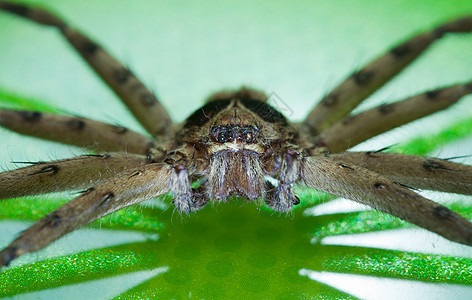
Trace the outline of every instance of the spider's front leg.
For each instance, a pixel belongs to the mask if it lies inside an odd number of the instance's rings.
[[[208,196],[204,193],[202,185],[198,188],[191,188],[191,175],[200,169],[202,169],[197,160],[192,164],[194,153],[191,152],[193,149],[185,146],[170,152],[165,161],[171,169],[171,172],[169,184],[169,191],[172,196],[174,204],[179,213],[189,213],[203,208],[208,202]]]
[[[288,148],[281,151],[281,154],[275,156],[274,165],[276,176],[279,180],[278,186],[273,188],[269,191],[265,201],[267,206],[277,211],[286,212],[291,210],[293,206],[299,204],[300,200],[295,194],[293,190],[292,185],[298,181],[300,176],[300,161],[301,155],[298,149],[292,148]]]
[[[121,173],[99,185],[89,189],[80,196],[47,215],[25,231],[6,248],[0,252],[0,266],[6,266],[14,259],[23,254],[39,250],[68,233],[106,215],[123,208],[165,193],[169,190],[169,181],[171,177],[171,167],[165,164],[154,164],[145,165],[140,168]]]
[[[308,186],[342,197],[356,201],[392,215],[438,234],[452,241],[472,246],[472,223],[449,209],[419,195],[400,183],[395,182],[377,173],[354,164],[348,163],[335,156],[319,155],[304,158],[301,164],[301,181]]]

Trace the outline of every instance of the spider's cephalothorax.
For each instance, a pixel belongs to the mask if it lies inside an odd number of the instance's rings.
[[[299,152],[294,144],[295,130],[282,114],[266,103],[262,93],[244,88],[238,91],[219,93],[211,97],[207,104],[191,115],[183,124],[176,134],[175,147],[170,156],[166,157],[165,162],[172,164],[177,173],[185,172],[185,176],[175,175],[176,181],[170,187],[176,207],[184,213],[200,208],[210,200],[224,201],[232,196],[238,196],[251,200],[264,199],[269,206],[280,211],[289,211],[294,204],[299,202],[292,190],[291,184],[299,178]],[[199,190],[189,190],[189,179],[203,179],[202,186]],[[266,182],[265,176],[272,176],[281,179],[279,186],[275,187]]]
[[[75,116],[66,116],[34,111],[20,111],[0,109],[0,125],[19,133],[86,148],[97,153],[57,161],[31,162],[28,166],[0,174],[0,199],[70,190],[83,190],[79,196],[46,216],[25,231],[0,253],[0,266],[5,266],[22,254],[39,250],[67,233],[120,209],[169,192],[177,209],[182,213],[198,210],[210,201],[224,201],[235,195],[252,200],[264,200],[268,206],[277,211],[287,211],[300,202],[291,187],[297,183],[362,203],[405,220],[457,242],[472,246],[472,223],[449,209],[419,195],[415,189],[423,189],[472,195],[472,167],[442,159],[438,159],[378,151],[372,152],[349,152],[349,148],[379,134],[448,107],[472,91],[472,82],[453,85],[430,91],[390,104],[384,105],[356,114],[351,113],[359,104],[407,66],[436,40],[449,33],[472,32],[472,15],[458,19],[413,37],[353,74],[327,95],[313,108],[304,121],[291,123],[279,112],[268,104],[263,93],[247,88],[215,94],[182,124],[175,124],[157,98],[125,67],[104,50],[101,46],[47,11],[14,2],[0,0],[0,10],[20,16],[40,24],[57,28],[84,59],[125,104],[150,135],[145,135],[126,128]],[[269,176],[278,182],[274,185],[267,181]],[[199,187],[191,188],[194,182],[200,183]]]

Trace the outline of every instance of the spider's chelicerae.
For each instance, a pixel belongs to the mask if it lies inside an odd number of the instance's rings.
[[[123,101],[152,138],[121,127],[83,118],[28,111],[0,110],[0,125],[20,133],[95,150],[98,154],[47,162],[31,163],[28,167],[0,173],[0,199],[70,190],[83,190],[80,196],[47,215],[25,231],[0,253],[0,266],[5,266],[22,254],[39,250],[64,235],[112,212],[162,194],[171,193],[176,210],[187,214],[202,208],[210,201],[223,201],[233,196],[264,202],[275,211],[287,212],[300,203],[291,186],[301,184],[368,205],[441,235],[452,241],[472,246],[472,223],[447,208],[416,194],[415,188],[472,195],[472,167],[446,160],[383,152],[345,152],[349,148],[388,130],[446,108],[472,92],[472,81],[426,92],[398,102],[380,106],[354,115],[350,112],[365,99],[407,66],[436,40],[449,33],[472,32],[472,16],[458,19],[416,36],[392,49],[386,54],[353,74],[321,100],[302,122],[293,123],[268,104],[264,93],[250,88],[220,92],[209,97],[205,104],[181,124],[174,123],[158,100],[136,77],[95,42],[70,27],[61,19],[47,11],[15,3],[0,0],[0,9],[41,24],[56,27],[77,51]],[[192,188],[193,181],[201,182],[199,187]],[[272,184],[268,177],[276,179],[277,185]]]

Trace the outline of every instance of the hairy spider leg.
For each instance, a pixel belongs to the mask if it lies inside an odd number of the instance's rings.
[[[472,82],[464,84],[458,84],[439,89],[433,90],[410,97],[401,101],[381,105],[355,115],[351,115],[340,121],[330,126],[317,137],[316,144],[328,148],[331,154],[344,151],[368,139],[392,129],[421,118],[447,108],[455,103],[464,96],[472,93]]]
[[[22,4],[5,1],[0,1],[0,9],[20,16],[35,22],[39,24],[51,26],[58,28],[62,34],[84,59],[103,80],[119,97],[148,132],[154,136],[164,135],[170,128],[173,122],[165,109],[153,93],[144,86],[129,69],[125,67],[96,43],[76,30],[68,26],[65,22],[55,15],[47,11]]]
[[[416,36],[392,49],[385,55],[372,62],[360,70],[354,73],[322,99],[309,114],[304,121],[313,136],[319,135],[321,133],[333,124],[341,120],[366,98],[378,89],[406,67],[428,48],[432,43],[443,36],[447,33],[468,33],[472,31],[472,16],[468,16],[442,25],[431,31]]]
[[[468,245],[472,245],[472,224],[452,211],[417,194],[404,182],[410,182],[417,186],[428,188],[429,176],[409,175],[403,170],[398,169],[397,175],[381,168],[376,172],[375,163],[351,156],[330,155],[322,151],[311,157],[305,148],[321,149],[306,140],[304,136],[295,132],[284,117],[276,118],[280,113],[266,109],[261,111],[255,109],[260,106],[259,102],[257,107],[246,107],[256,113],[255,118],[266,118],[268,122],[277,124],[266,142],[270,141],[276,149],[259,153],[266,156],[262,161],[267,170],[273,169],[280,182],[269,203],[274,209],[285,211],[298,201],[290,188],[293,183],[300,182],[312,187],[366,204],[437,233],[451,240]],[[80,196],[51,213],[32,226],[0,253],[0,266],[5,265],[20,255],[41,249],[65,234],[107,214],[149,198],[171,192],[175,199],[185,200],[175,204],[182,212],[200,209],[208,200],[190,186],[190,177],[194,163],[198,161],[208,163],[203,146],[200,157],[194,157],[198,144],[189,145],[182,155],[177,155],[178,145],[170,148],[176,153],[174,163],[154,163],[158,157],[162,160],[166,151],[158,149],[161,153],[156,156],[136,156],[130,164],[118,162],[107,174],[111,156],[90,156],[101,158],[96,161],[92,158],[85,169],[97,173],[91,178],[100,184],[84,191]],[[310,127],[312,135],[317,134],[343,118],[359,103],[412,61],[435,40],[447,32],[467,32],[472,30],[472,16],[443,25],[431,32],[420,35],[394,49],[388,54],[355,74],[328,96],[321,105],[326,111],[315,109],[304,123],[295,124],[299,128]],[[46,11],[0,0],[0,8],[32,20],[38,23],[57,27],[85,59],[124,101],[143,125],[151,134],[160,135],[166,132],[171,121],[164,109],[157,101],[131,73],[112,58],[98,45],[69,27],[60,19]],[[10,189],[10,197],[18,186],[28,188],[24,180],[46,185],[43,191],[40,187],[36,193],[68,189],[68,184],[78,188],[84,181],[66,178],[69,160],[47,163],[35,163],[31,166],[1,174],[0,181],[5,180],[4,186]],[[470,194],[471,167],[452,165],[429,158],[421,165],[412,158],[399,157],[399,161],[409,161],[423,172],[438,172],[439,182],[447,192],[458,186],[459,193]],[[242,136],[245,128],[233,123],[238,139],[252,139],[251,134]],[[460,177],[459,184],[452,183],[451,174],[444,174],[451,169]],[[209,116],[197,114],[191,121],[197,122],[206,121]],[[181,137],[191,138],[196,130],[181,131]],[[81,164],[78,160],[70,159],[71,170]],[[222,133],[229,131],[228,126],[221,125],[216,131]],[[312,116],[321,113],[320,127]],[[33,119],[38,115],[34,112],[25,112]],[[14,117],[22,117],[21,113],[13,112]],[[72,118],[78,128],[82,123]],[[339,114],[332,114],[333,109],[340,110]],[[252,148],[257,149],[261,144],[254,144]],[[89,180],[90,175],[81,175]],[[229,138],[222,135],[224,142]]]
[[[23,196],[49,193],[62,191],[86,189],[118,174],[127,170],[134,169],[148,163],[148,158],[142,155],[121,153],[111,153],[102,155],[87,155],[66,159],[44,162],[17,162],[21,163],[31,164],[25,167],[0,173],[0,199],[14,198]]]
[[[472,246],[472,223],[458,214],[443,206],[421,196],[402,184],[391,180],[379,174],[356,165],[347,164],[336,156],[320,155],[305,158],[301,165],[301,179],[306,185],[340,197],[344,197],[377,209],[436,233],[452,241]],[[471,173],[468,167],[469,177]]]
[[[75,146],[84,147],[88,150],[102,152],[115,152],[119,151],[147,155],[153,144],[153,140],[148,137],[124,127],[109,124],[80,117],[64,116],[53,114],[34,111],[20,111],[0,109],[0,125],[6,128],[21,134],[27,135]]]
[[[165,164],[149,164],[137,169],[127,171],[104,182],[94,188],[89,189],[76,198],[50,213],[38,221],[24,232],[8,246],[0,252],[0,266],[6,266],[14,259],[21,255],[41,249],[68,233],[108,214],[126,207],[165,193],[169,190],[171,167]]]
[[[393,181],[400,183],[413,188],[430,190],[468,195],[472,195],[472,166],[452,162],[445,159],[440,159],[395,153],[386,153],[379,151],[373,152],[345,152],[331,156],[348,164],[354,164],[363,168],[370,170],[388,178]]]

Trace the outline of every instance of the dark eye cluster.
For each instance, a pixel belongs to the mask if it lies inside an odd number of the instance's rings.
[[[219,143],[224,143],[234,141],[249,143],[255,143],[257,139],[259,133],[259,129],[253,125],[241,126],[236,125],[232,124],[222,126],[222,125],[213,126],[211,129],[211,136],[213,140]]]

